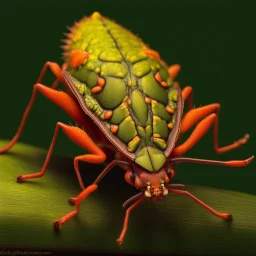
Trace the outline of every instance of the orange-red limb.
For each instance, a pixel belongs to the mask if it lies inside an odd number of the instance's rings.
[[[230,220],[232,219],[232,215],[229,213],[222,213],[218,212],[200,200],[189,192],[187,191],[182,190],[168,189],[169,192],[176,194],[185,195],[189,197],[206,209],[208,211],[220,218],[228,220]]]
[[[128,227],[129,217],[132,210],[133,210],[143,202],[146,198],[147,197],[143,197],[141,198],[140,198],[129,207],[126,211],[123,227],[121,233],[119,237],[116,241],[118,245],[122,248],[122,246],[126,232]]]
[[[37,83],[41,83],[46,72],[49,67],[50,69],[56,77],[56,79],[51,86],[51,88],[56,88],[60,81],[64,81],[63,75],[62,74],[62,70],[66,69],[66,64],[64,63],[61,68],[57,63],[47,61],[44,65],[37,80]],[[5,148],[0,149],[0,153],[4,153],[11,149],[15,143],[16,143],[20,136],[22,131],[25,124],[26,118],[28,115],[32,106],[34,101],[33,96],[32,96],[30,101],[26,109],[19,127],[18,130],[13,138]]]
[[[62,227],[61,226],[67,222],[72,218],[77,215],[80,207],[81,201],[83,200],[90,194],[98,188],[98,184],[111,169],[112,171],[113,166],[120,164],[124,164],[129,165],[129,163],[127,162],[117,160],[113,160],[112,162],[108,164],[108,165],[100,174],[96,179],[93,184],[84,189],[78,196],[69,199],[70,204],[76,204],[75,208],[76,209],[71,212],[67,214],[60,219],[55,221],[54,223],[54,227],[58,229]]]
[[[49,68],[56,77],[56,79],[51,86],[52,89],[56,88],[60,81],[61,82],[64,84],[65,84],[65,82],[64,78],[62,74],[62,70],[66,69],[66,63],[63,64],[61,68],[57,63],[48,61],[44,65],[36,82],[37,83],[41,83],[46,72],[48,68]]]
[[[254,156],[251,156],[250,158],[243,160],[235,160],[225,161],[209,160],[205,159],[189,158],[184,157],[172,158],[169,163],[171,164],[175,164],[184,162],[197,163],[203,164],[220,165],[232,167],[242,167],[247,165],[253,160]]]
[[[54,226],[56,229],[60,229],[63,224],[67,222],[71,219],[78,214],[80,207],[81,201],[83,200],[93,192],[96,190],[97,190],[98,186],[97,184],[93,184],[89,186],[78,195],[76,203],[75,210],[74,210],[68,214],[62,217],[61,219],[57,220],[54,221]]]
[[[78,156],[74,158],[74,165],[80,186],[84,190],[85,188],[81,176],[78,164],[79,161],[82,161],[90,163],[102,163],[105,161],[106,157],[105,153],[97,146],[87,134],[86,132],[77,127],[71,126],[58,122],[56,127],[52,141],[46,159],[40,172],[34,173],[32,174],[22,175],[18,177],[18,182],[21,182],[27,179],[42,177],[45,173],[54,149],[59,129],[60,127],[63,131],[73,142],[89,152],[89,154]]]
[[[98,186],[98,184],[111,169],[116,165],[122,165],[122,164],[130,166],[130,164],[128,162],[124,161],[116,160],[112,160],[98,176],[94,182],[93,184],[97,184]],[[77,201],[79,196],[75,197],[68,198],[70,199],[68,200],[70,204],[75,204]]]
[[[190,86],[186,86],[186,87],[182,89],[182,97],[184,102],[188,101],[187,102],[188,107],[187,112],[191,110],[192,108],[193,110],[193,92],[192,94],[193,88]],[[180,90],[180,86],[178,82],[176,81],[173,82],[175,88],[179,88]]]
[[[191,110],[192,108],[193,110],[193,96],[192,92],[193,90],[191,86],[186,86],[182,91],[182,95],[184,102],[187,101],[187,103],[188,107],[187,112]]]
[[[171,159],[178,156],[182,155],[193,147],[205,134],[209,129],[215,120],[216,118],[216,114],[212,113],[214,114],[211,114],[204,119],[198,124],[197,125],[193,131],[190,136],[185,142],[178,146],[174,148],[174,149],[171,154]]]
[[[62,91],[58,91],[41,84],[35,84],[33,90],[32,95],[28,105],[23,115],[21,122],[17,131],[15,135],[11,141],[5,147],[0,149],[0,153],[2,153],[6,152],[12,148],[19,138],[22,132],[28,116],[33,105],[35,101],[37,91],[39,91],[47,98],[53,102],[61,108],[79,124],[83,126],[87,131],[88,132],[93,135],[96,136],[95,130],[88,125],[85,121],[84,116],[84,114],[81,109],[77,104],[74,99],[73,99],[66,93]]]
[[[173,64],[175,65],[171,65],[168,69],[168,72],[172,79],[172,80],[176,80],[175,79],[179,73],[181,68],[179,64]]]
[[[248,133],[242,138],[235,142],[229,145],[222,147],[218,147],[218,122],[220,105],[216,103],[212,104],[202,107],[193,109],[188,112],[184,117],[181,122],[180,134],[184,133],[194,126],[198,121],[199,123],[194,130],[188,140],[181,145],[175,148],[172,153],[172,157],[180,155],[184,153],[195,145],[209,129],[213,123],[214,124],[213,139],[213,144],[214,148],[217,153],[223,153],[237,148],[246,143],[249,137]]]

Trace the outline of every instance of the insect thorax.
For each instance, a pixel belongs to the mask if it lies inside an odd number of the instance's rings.
[[[157,52],[150,49],[137,37],[122,27],[95,12],[91,17],[85,18],[75,25],[71,30],[64,55],[66,63],[68,64],[67,70],[73,78],[74,84],[76,88],[82,96],[86,107],[95,114],[95,117],[103,122],[106,128],[104,132],[113,134],[120,141],[120,145],[125,145],[127,152],[134,156],[134,161],[148,171],[157,171],[162,167],[166,160],[164,152],[167,146],[167,140],[175,124],[175,114],[177,99],[177,91],[173,84],[165,63],[160,58]],[[70,61],[71,55],[77,50],[86,52],[86,58],[82,59],[82,63],[77,67],[72,66]]]

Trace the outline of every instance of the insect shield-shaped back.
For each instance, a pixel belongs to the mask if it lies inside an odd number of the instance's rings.
[[[80,104],[85,113],[90,116],[113,145],[132,161],[136,163],[150,172],[158,171],[164,164],[175,144],[178,135],[183,106],[180,90],[174,87],[166,65],[161,59],[158,53],[150,49],[137,37],[119,25],[107,19],[96,13],[92,17],[80,21],[71,31],[65,52],[65,59],[68,67],[63,73],[68,85]]]
[[[132,110],[131,104],[125,104],[122,102],[115,110],[105,110],[94,97],[89,88],[83,83],[82,83],[70,75],[67,71],[63,71],[64,78],[65,78],[68,85],[75,96],[84,112],[95,122],[111,143],[127,157],[144,168],[149,171],[158,171],[163,166],[174,147],[179,133],[181,119],[183,108],[183,101],[180,90],[179,88],[172,88],[171,92],[168,94],[170,98],[176,99],[177,103],[175,110],[172,116],[172,122],[167,123],[159,117],[163,114],[158,112],[163,107],[155,101],[151,102],[147,115],[148,115],[150,120],[145,128],[137,124],[136,118],[134,122],[132,116],[137,112]],[[161,130],[164,125],[171,126],[166,143],[161,137]],[[119,123],[118,130],[122,129],[122,133],[112,131],[111,127],[118,124],[115,123]],[[110,118],[106,117],[107,111],[112,111],[112,115]],[[129,127],[133,132],[132,137],[129,133]],[[124,117],[122,112],[128,112]],[[133,92],[137,92],[135,89]]]

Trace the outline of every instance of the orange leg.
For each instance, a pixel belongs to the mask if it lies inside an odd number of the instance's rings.
[[[232,219],[232,215],[229,213],[222,213],[218,212],[212,208],[210,207],[206,204],[193,195],[187,191],[181,190],[172,189],[168,189],[168,191],[172,193],[177,194],[185,195],[189,197],[199,204],[207,210],[218,217],[226,220],[230,220]]]
[[[93,184],[89,186],[78,195],[77,198],[76,206],[75,210],[64,216],[61,219],[57,220],[54,221],[54,226],[57,230],[60,229],[63,224],[67,222],[78,214],[80,207],[81,201],[85,199],[87,197],[93,192],[96,190],[97,190],[98,186],[97,184]]]
[[[62,73],[62,69],[63,71],[66,67],[66,66],[65,62],[60,69],[60,67],[57,63],[51,62],[46,62],[43,68],[42,69],[40,74],[37,80],[37,83],[41,83],[44,76],[48,68],[50,68],[50,69],[56,77],[57,78],[51,86],[51,88],[56,88],[56,87],[60,81],[64,82],[64,79]],[[0,148],[0,153],[4,153],[8,151],[12,148],[19,138],[21,134],[25,124],[27,117],[34,102],[35,98],[34,92],[29,103],[25,111],[22,119],[18,129],[15,135],[8,145],[1,149]]]
[[[192,91],[192,87],[190,86],[186,86],[182,91],[182,95],[184,102],[187,101],[188,107],[187,112],[193,109],[193,102]]]
[[[128,162],[116,160],[114,160],[109,164],[108,164],[106,168],[102,171],[96,179],[93,184],[84,189],[77,197],[71,198],[69,199],[70,203],[75,204],[75,210],[67,214],[58,220],[54,221],[54,226],[56,229],[60,229],[62,226],[64,224],[78,214],[80,207],[82,199],[83,200],[90,194],[95,191],[98,187],[98,184],[104,177],[115,165],[124,164],[130,166],[130,165]]]
[[[122,231],[118,239],[116,240],[118,245],[121,247],[122,247],[123,241],[128,227],[129,217],[132,210],[133,210],[139,205],[147,198],[145,197],[143,197],[139,199],[129,207],[126,211],[123,227]]]
[[[182,97],[184,102],[186,102],[187,100],[188,108],[187,112],[191,110],[192,108],[193,110],[193,103],[192,90],[193,90],[191,86],[187,86],[183,89],[182,90]],[[176,88],[180,88],[180,87],[179,83],[175,81],[174,84],[174,85]]]
[[[23,175],[18,177],[18,182],[21,182],[27,179],[42,177],[45,173],[54,149],[59,129],[60,127],[66,135],[76,144],[83,148],[91,154],[81,155],[83,156],[78,156],[74,158],[74,165],[80,186],[84,190],[85,188],[81,176],[79,169],[78,162],[82,161],[90,163],[102,163],[105,161],[106,157],[105,153],[97,146],[87,134],[86,132],[77,127],[71,126],[66,125],[58,121],[56,127],[52,141],[45,161],[41,171],[33,174]]]
[[[81,179],[78,168],[78,160],[87,161],[93,163],[99,163],[105,161],[105,155],[103,151],[98,147],[84,131],[77,127],[73,127],[65,125],[61,123],[57,123],[57,124],[53,138],[46,160],[41,171],[37,173],[29,175],[20,176],[17,181],[24,181],[22,180],[43,176],[47,167],[49,161],[55,144],[59,128],[61,128],[67,136],[77,144],[92,153],[92,155],[76,157],[74,161],[75,167],[81,187],[83,187]],[[24,125],[29,112],[32,106],[36,96],[36,92],[39,91],[47,98],[56,104],[68,113],[76,122],[80,124],[84,127],[90,129],[84,120],[84,114],[81,109],[73,99],[69,95],[64,92],[52,89],[40,84],[36,84],[34,87],[31,99],[29,104],[25,112],[19,129],[16,135],[18,138]],[[10,144],[2,150],[2,152],[7,151]],[[11,142],[15,140],[13,139]]]
[[[247,142],[249,135],[247,134],[241,139],[227,146],[221,147],[218,146],[218,121],[219,115],[220,105],[216,103],[217,104],[211,104],[203,107],[197,108],[191,110],[186,114],[182,120],[181,125],[180,134],[184,133],[194,126],[199,120],[200,122],[196,127],[189,138],[182,144],[178,146],[174,149],[172,153],[172,157],[182,155],[196,144],[200,140],[214,123],[214,135],[213,140],[214,148],[217,153],[221,153],[229,151],[239,147]]]
[[[243,167],[249,164],[254,158],[254,156],[252,156],[247,159],[243,160],[239,160],[221,161],[204,159],[192,158],[182,157],[172,158],[169,163],[172,165],[175,164],[185,162],[195,163],[204,164],[219,165],[233,167]]]
[[[33,89],[32,95],[29,103],[23,115],[21,122],[17,131],[15,135],[11,141],[5,147],[0,149],[0,153],[4,153],[11,149],[17,141],[19,138],[21,134],[31,109],[35,101],[37,91],[39,91],[47,98],[52,101],[69,114],[77,123],[81,125],[92,135],[96,136],[96,134],[94,130],[86,123],[84,118],[84,114],[81,109],[77,104],[69,95],[64,92],[55,90],[45,86],[45,85],[40,84],[36,84]]]
[[[56,79],[51,86],[52,89],[56,88],[60,81],[61,82],[64,84],[65,84],[65,80],[62,74],[62,70],[65,70],[67,66],[65,62],[60,69],[60,67],[57,63],[47,61],[44,65],[36,82],[37,83],[41,83],[46,72],[48,68],[49,68],[56,77]]]
[[[168,72],[172,79],[172,80],[176,80],[175,79],[179,73],[180,71],[180,66],[179,64],[175,64],[173,65],[168,68]]]

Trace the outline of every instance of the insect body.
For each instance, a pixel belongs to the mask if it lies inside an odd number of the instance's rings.
[[[1,153],[8,151],[18,140],[38,91],[65,111],[78,123],[79,127],[74,127],[58,122],[46,160],[41,171],[33,174],[22,175],[17,178],[18,182],[43,176],[52,154],[59,128],[75,143],[87,150],[89,153],[74,158],[74,166],[82,191],[78,196],[69,199],[70,203],[75,204],[75,210],[54,222],[54,227],[58,229],[65,223],[78,214],[81,201],[98,188],[98,182],[111,170],[114,165],[118,165],[125,170],[125,178],[128,183],[140,189],[140,193],[125,201],[124,206],[134,202],[127,210],[122,231],[117,241],[120,246],[123,242],[128,224],[129,214],[134,208],[147,198],[157,201],[161,200],[170,193],[187,195],[209,211],[222,219],[232,219],[231,214],[218,212],[208,206],[187,191],[182,190],[183,185],[171,183],[174,173],[174,164],[185,162],[225,165],[238,167],[247,165],[254,157],[245,160],[227,161],[220,161],[180,157],[200,140],[210,127],[214,125],[214,148],[216,152],[221,153],[237,148],[248,140],[248,135],[232,144],[224,147],[218,147],[218,120],[220,105],[216,103],[193,109],[192,94],[192,89],[189,85],[181,91],[178,82],[173,82],[179,71],[179,65],[168,66],[161,58],[158,53],[147,46],[138,38],[130,32],[96,12],[89,17],[84,18],[71,28],[64,45],[64,63],[62,67],[53,62],[47,62],[44,66],[37,82],[34,86],[32,97],[23,117],[19,128],[14,138],[5,148],[0,149]],[[91,185],[85,188],[79,172],[78,161],[83,161],[91,163],[100,163],[107,162],[107,166]],[[48,67],[57,78],[50,88],[40,83]],[[179,142],[180,136],[196,125],[189,138],[182,143]],[[60,81],[66,86],[66,93],[55,89]],[[183,114],[184,101],[189,105],[187,113]]]

